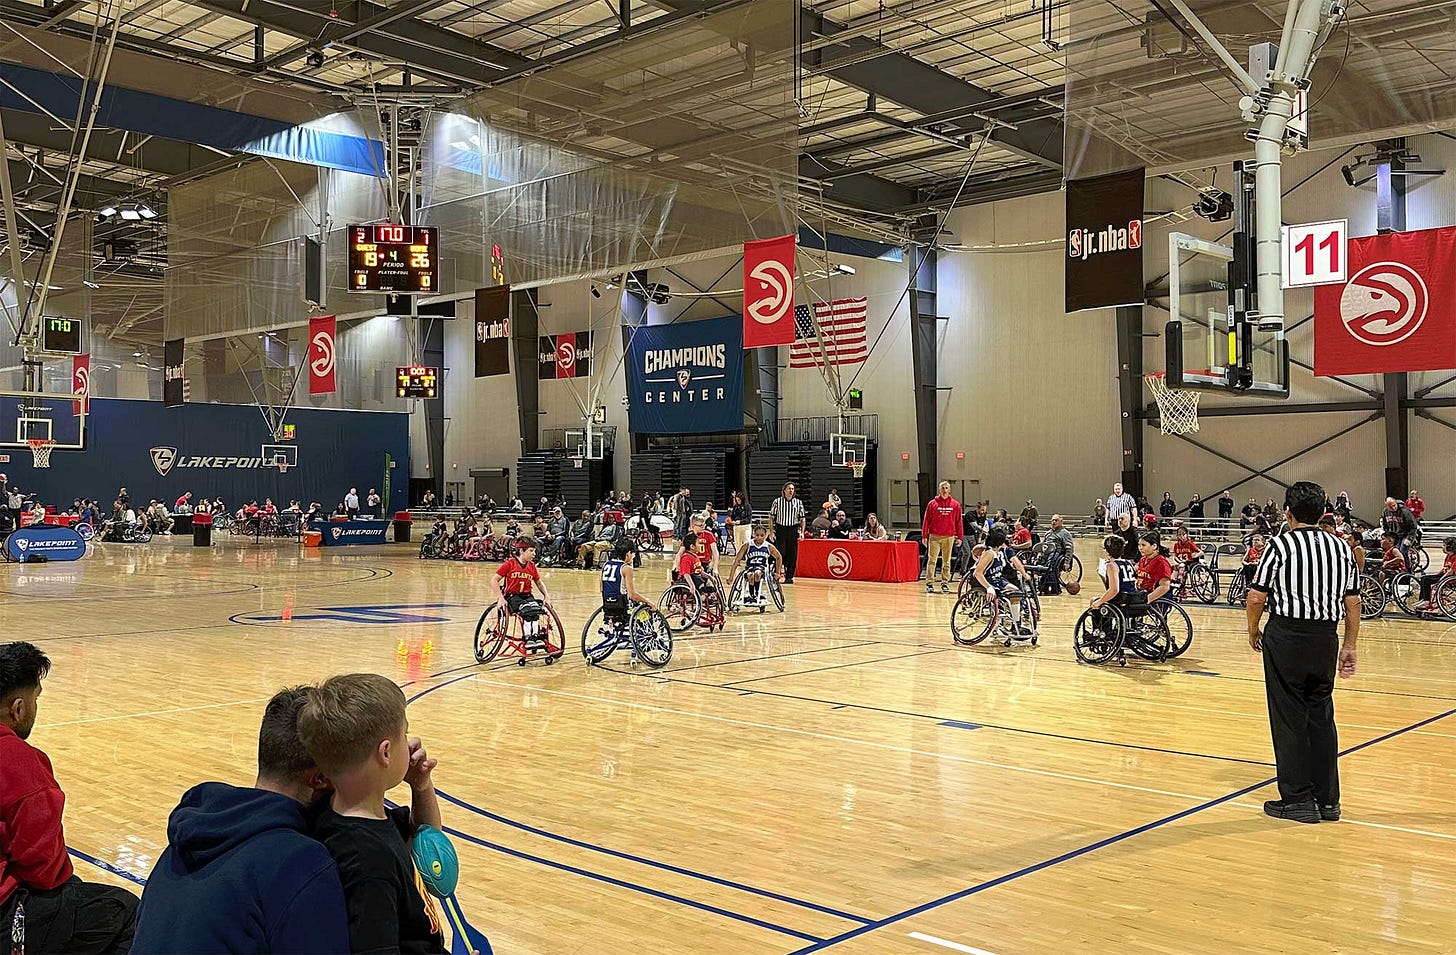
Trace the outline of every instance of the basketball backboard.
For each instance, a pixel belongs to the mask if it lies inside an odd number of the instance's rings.
[[[1175,232],[1169,236],[1169,321],[1165,328],[1166,385],[1173,389],[1193,389],[1276,398],[1289,397],[1289,361],[1283,330],[1263,331],[1252,321],[1246,321],[1238,300],[1244,268],[1237,260],[1235,248]]]
[[[831,459],[836,466],[848,466],[852,464],[867,464],[869,451],[868,447],[869,439],[866,435],[837,433],[830,435],[830,445]]]
[[[601,460],[605,458],[608,446],[608,434],[600,430],[592,430],[589,442],[587,430],[579,430],[566,430],[564,434],[565,451],[571,456],[591,460]]]
[[[81,405],[72,395],[61,393],[0,391],[0,447],[26,448],[29,439],[55,441],[54,450],[84,450],[88,415],[80,411]]]

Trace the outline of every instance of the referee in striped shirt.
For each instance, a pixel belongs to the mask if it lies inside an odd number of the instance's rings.
[[[1337,536],[1317,529],[1326,498],[1323,488],[1312,482],[1297,482],[1286,491],[1284,509],[1289,531],[1271,539],[1258,565],[1247,602],[1247,621],[1250,646],[1263,654],[1267,698],[1280,798],[1263,803],[1265,814],[1308,824],[1340,819],[1338,748],[1332,696],[1336,671],[1343,679],[1354,675],[1360,615],[1359,576],[1350,549]],[[1261,619],[1267,606],[1269,618],[1261,632]],[[1338,632],[1343,618],[1343,643]]]
[[[803,503],[796,495],[796,486],[792,483],[785,483],[781,496],[771,504],[770,515],[773,525],[769,538],[779,551],[783,562],[784,584],[793,584],[797,563],[797,544],[805,528],[806,516]]]

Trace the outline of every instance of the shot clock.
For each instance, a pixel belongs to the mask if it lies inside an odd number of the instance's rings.
[[[437,228],[389,224],[353,225],[347,229],[348,245],[349,291],[361,293],[376,293],[431,294],[438,291],[438,232]]]
[[[78,355],[82,353],[82,319],[54,316],[47,316],[42,319],[42,330],[41,351],[46,353]]]

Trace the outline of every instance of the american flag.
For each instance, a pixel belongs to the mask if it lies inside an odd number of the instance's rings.
[[[842,365],[863,363],[868,356],[867,327],[867,298],[861,297],[824,303],[802,304],[795,306],[795,340],[790,347],[789,368],[806,368],[829,364]]]

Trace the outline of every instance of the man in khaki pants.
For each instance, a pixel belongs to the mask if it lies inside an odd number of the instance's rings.
[[[949,482],[943,481],[939,485],[937,496],[927,506],[922,525],[922,534],[927,544],[926,583],[926,593],[933,593],[937,557],[941,557],[941,593],[950,593],[951,569],[953,547],[956,542],[964,539],[961,504],[951,496]]]

